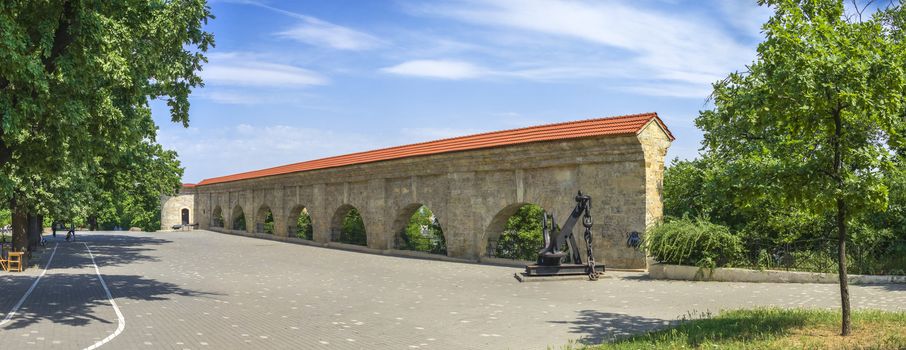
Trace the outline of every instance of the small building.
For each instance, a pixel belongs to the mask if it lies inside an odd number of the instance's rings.
[[[183,226],[188,227],[197,223],[195,219],[194,207],[195,189],[195,184],[184,183],[179,189],[176,194],[170,196],[164,195],[161,196],[161,230],[173,230]]]

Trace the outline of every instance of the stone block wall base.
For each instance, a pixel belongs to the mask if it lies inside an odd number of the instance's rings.
[[[691,266],[660,264],[650,264],[649,269],[649,277],[654,279],[698,281],[727,282],[781,283],[806,283],[835,284],[839,283],[838,275],[834,273],[822,273],[791,271],[763,270],[754,270],[735,268],[702,268]],[[873,275],[848,275],[849,284],[857,285],[874,284],[906,284],[906,276],[887,275],[883,276]]]

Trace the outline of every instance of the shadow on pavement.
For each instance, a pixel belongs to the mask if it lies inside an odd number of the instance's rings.
[[[116,316],[98,277],[94,272],[94,265],[83,242],[88,244],[103,275],[104,280],[118,304],[131,300],[144,301],[156,301],[167,300],[174,296],[207,296],[216,294],[185,289],[175,284],[156,280],[137,275],[104,274],[105,267],[144,261],[158,261],[157,257],[149,254],[158,246],[172,241],[149,237],[106,234],[78,235],[75,242],[59,242],[56,254],[45,276],[41,278],[36,288],[11,320],[0,329],[18,329],[40,322],[48,321],[69,326],[85,326],[95,322],[102,323],[117,323]],[[8,278],[22,291],[15,294],[16,300],[22,296],[24,289],[34,281],[34,277]],[[7,301],[0,297],[0,306],[11,308],[16,301],[9,297]],[[49,255],[55,241],[51,242],[44,251],[44,255]],[[4,316],[10,309],[3,309]]]
[[[884,284],[879,286],[888,291],[901,292],[906,292],[906,284]]]
[[[87,243],[95,256],[99,266],[118,266],[140,261],[155,262],[160,260],[156,257],[148,254],[161,245],[171,243],[172,241],[158,238],[115,234],[78,234],[76,240],[70,242],[57,238],[60,248],[69,247],[76,250],[84,250],[83,243]],[[57,241],[50,241],[44,251],[48,255],[52,245]],[[55,260],[52,267],[59,266]]]
[[[29,297],[10,322],[1,328],[5,330],[24,328],[30,325],[47,320],[54,323],[72,326],[84,326],[94,322],[108,324],[117,322],[116,316],[98,279],[95,274],[57,274],[45,276],[40,282],[39,289]],[[184,289],[174,284],[132,275],[104,275],[104,278],[116,301],[121,307],[123,301],[133,300],[144,301],[154,301],[167,300],[174,296],[207,296],[216,294]]]
[[[607,342],[627,336],[653,330],[674,324],[677,322],[662,319],[642,317],[616,313],[610,313],[591,310],[580,310],[577,320],[569,321],[550,321],[551,323],[566,324],[570,324],[570,333],[578,334],[581,338],[577,341],[582,344],[598,344]]]

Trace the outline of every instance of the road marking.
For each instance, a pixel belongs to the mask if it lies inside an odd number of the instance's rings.
[[[46,273],[53,259],[59,243],[55,243],[53,251],[44,269],[41,274],[37,277],[31,286],[27,291],[17,303],[5,317],[0,323],[0,327],[1,326],[9,322],[14,316],[18,310],[33,291],[41,279]]]
[[[80,242],[85,245],[93,264],[97,275],[106,294],[118,318],[118,326],[114,333],[86,348],[83,350],[92,350],[96,349],[110,341],[120,334],[125,329],[125,319],[122,313],[118,307],[108,287],[105,282],[93,255],[87,243]]]

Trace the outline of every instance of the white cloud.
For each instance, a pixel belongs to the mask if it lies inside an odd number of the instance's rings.
[[[186,171],[184,181],[197,182],[206,178],[271,167],[388,146],[385,139],[348,131],[337,132],[329,130],[278,125],[258,126],[243,123],[232,127],[206,128],[202,133],[196,128],[171,128],[163,129],[159,132],[158,141],[167,148],[176,150]]]
[[[482,68],[468,62],[449,60],[412,60],[394,66],[382,68],[381,71],[394,74],[412,76],[432,78],[456,80],[477,78],[487,75],[492,72],[487,71]]]
[[[258,1],[244,0],[233,0],[238,3],[256,6],[294,18],[299,19],[303,22],[288,30],[277,33],[278,36],[295,40],[308,44],[343,50],[366,50],[376,48],[383,45],[384,41],[372,35],[346,27],[335,24],[307,15],[271,6]]]
[[[218,103],[225,104],[245,105],[256,104],[263,102],[261,98],[247,93],[241,93],[225,91],[205,91],[204,89],[192,95],[198,97],[207,99]]]
[[[372,49],[382,46],[383,42],[379,39],[369,34],[327,22],[310,16],[300,15],[296,17],[301,19],[302,23],[288,30],[277,33],[278,36],[291,39],[308,44],[342,50],[365,50]]]
[[[710,85],[700,84],[692,84],[668,82],[664,83],[638,83],[631,85],[614,88],[631,91],[644,95],[655,96],[661,96],[687,98],[705,99],[711,94],[712,90]]]
[[[473,40],[494,48],[498,52],[492,63],[484,62],[483,74],[463,75],[463,79],[491,75],[538,80],[595,79],[605,78],[618,79],[621,85],[638,83],[637,91],[655,95],[662,91],[669,96],[688,96],[705,97],[696,91],[710,90],[710,84],[731,72],[742,68],[755,58],[754,48],[748,43],[742,43],[726,31],[726,26],[710,16],[693,13],[668,13],[645,7],[637,2],[618,1],[468,0],[452,0],[443,2],[409,7],[412,14],[447,18],[488,28],[487,35],[472,35]],[[734,27],[750,32],[764,19],[764,10],[750,5],[726,7],[724,13],[739,12],[739,17],[728,19]]]
[[[278,87],[301,87],[313,85],[324,85],[328,83],[328,79],[324,76],[313,71],[291,65],[264,61],[253,55],[234,53],[209,54],[209,62],[200,73],[205,82],[214,85],[227,86]]]

